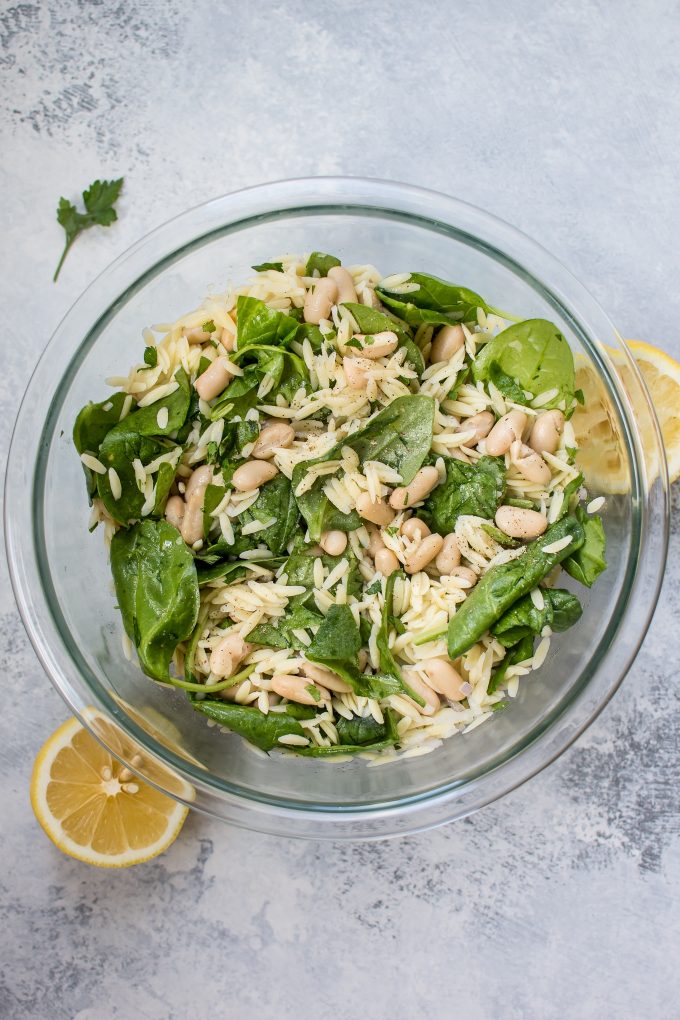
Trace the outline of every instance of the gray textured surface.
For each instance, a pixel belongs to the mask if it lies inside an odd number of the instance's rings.
[[[0,9],[0,48],[2,151],[0,202],[4,232],[0,294],[7,324],[2,337],[0,457],[4,463],[10,425],[32,365],[60,317],[94,274],[148,229],[186,207],[244,185],[289,176],[339,172],[398,178],[457,194],[506,218],[545,243],[593,290],[626,335],[659,339],[679,357],[676,237],[679,222],[680,18],[677,2],[421,2],[409,15],[384,0],[321,5],[303,0],[275,3],[38,0]],[[66,714],[25,639],[2,564],[0,638],[5,694],[1,719],[0,1017],[62,1019],[304,1017],[530,1018],[678,1016],[680,936],[678,626],[680,515],[677,491],[669,573],[651,632],[624,687],[596,723],[560,761],[525,787],[464,823],[400,841],[359,846],[302,844],[235,831],[195,815],[165,857],[124,873],[101,873],[64,858],[45,840],[31,813],[27,792],[31,765],[39,746]],[[120,224],[80,239],[56,288],[49,282],[61,243],[53,209],[60,193],[73,198],[91,179],[126,174]]]

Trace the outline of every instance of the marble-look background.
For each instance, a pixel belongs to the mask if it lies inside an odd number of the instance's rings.
[[[36,0],[0,6],[1,211],[2,215],[0,455],[4,464],[11,424],[33,365],[62,314],[96,273],[147,230],[191,205],[248,184],[297,175],[344,173],[401,179],[456,194],[491,210],[538,238],[587,283],[627,336],[656,339],[680,357],[677,238],[680,221],[680,9],[676,0],[517,0],[424,0],[416,5],[362,0],[261,0],[257,5],[229,0]],[[165,857],[123,873],[101,873],[61,856],[44,838],[29,808],[28,785],[33,756],[67,711],[38,666],[16,613],[4,563],[0,567],[0,644],[3,675],[0,757],[0,1017],[60,1020],[251,1018],[459,1018],[463,1020],[676,1017],[680,1011],[679,702],[678,694],[680,509],[677,490],[668,576],[653,626],[626,683],[595,725],[552,767],[517,792],[463,823],[399,841],[368,845],[298,843],[237,831],[195,815]],[[125,174],[119,224],[79,239],[56,287],[50,281],[63,239],[53,214],[60,194],[75,199],[92,178]]]

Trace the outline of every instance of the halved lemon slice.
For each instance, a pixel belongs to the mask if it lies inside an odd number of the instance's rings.
[[[628,340],[627,345],[633,354],[640,369],[654,405],[662,433],[671,483],[680,478],[680,364],[661,349],[642,341]]]
[[[143,862],[160,854],[175,840],[186,818],[187,808],[139,779],[99,744],[74,717],[57,729],[41,748],[34,766],[30,793],[33,810],[45,833],[57,847],[70,856],[96,866],[118,868]],[[89,714],[96,724],[98,733],[124,758],[151,778],[161,780],[164,787],[184,796],[193,792],[185,782],[151,760],[145,760],[136,746],[106,717],[90,709]]]
[[[592,366],[577,359],[576,386],[582,390],[585,398],[584,405],[577,407],[572,421],[579,448],[577,463],[589,488],[606,493],[622,493],[629,490],[630,484],[615,417],[602,382]],[[671,481],[680,477],[680,365],[664,352],[652,345],[639,341],[626,341],[627,345],[636,360],[650,394],[661,428]],[[636,416],[641,429],[641,437],[646,456],[648,476],[652,481],[658,474],[655,437],[645,407],[641,406]],[[610,353],[635,408],[639,388],[633,385],[629,366],[622,352],[610,349]]]

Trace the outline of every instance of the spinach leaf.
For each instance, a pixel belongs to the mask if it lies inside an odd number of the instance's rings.
[[[556,395],[542,406],[546,409],[557,407],[561,402],[568,411],[573,403],[575,380],[573,356],[567,341],[554,324],[544,319],[529,319],[509,326],[486,344],[477,355],[472,365],[473,375],[476,381],[484,381],[488,379],[495,363],[499,370],[535,396],[552,389],[557,389]]]
[[[521,544],[519,541],[508,536],[493,525],[485,523],[480,526],[491,538],[504,548],[518,548]]]
[[[544,589],[542,593],[545,607],[541,610],[536,608],[529,594],[517,600],[499,619],[491,628],[491,633],[506,647],[511,647],[528,635],[538,636],[545,626],[550,626],[554,632],[565,631],[579,620],[583,612],[578,598],[565,589]]]
[[[305,276],[312,276],[315,271],[319,272],[320,276],[327,276],[329,269],[341,265],[341,261],[334,256],[318,252],[312,252],[308,259],[305,271]]]
[[[490,382],[494,384],[501,393],[506,399],[515,403],[527,405],[529,401],[523,389],[515,380],[505,373],[497,362],[494,361],[489,364],[488,377]]]
[[[247,636],[249,642],[266,646],[277,649],[290,648],[300,651],[306,651],[306,643],[301,641],[293,631],[319,627],[323,620],[323,614],[305,606],[302,602],[298,602],[288,608],[283,617],[277,619],[275,623],[271,622],[260,624],[251,631]],[[294,598],[303,598],[303,596],[295,596]]]
[[[150,405],[137,409],[116,425],[108,432],[100,446],[99,458],[107,469],[113,467],[121,482],[122,494],[118,500],[114,499],[108,474],[97,476],[97,490],[108,512],[116,521],[125,524],[140,517],[142,507],[145,501],[139,489],[133,467],[133,459],[139,459],[144,466],[164,453],[176,448],[175,444],[163,438],[177,431],[184,423],[190,405],[190,385],[186,374],[181,367],[174,376],[179,386],[174,392]],[[157,420],[158,412],[164,408],[168,411],[168,424],[161,428]],[[169,490],[167,468],[162,477],[162,488]]]
[[[362,520],[354,509],[347,514],[342,513],[328,500],[323,491],[324,477],[316,480],[312,488],[307,492],[296,498],[298,509],[306,521],[312,542],[318,542],[323,532],[330,530],[339,530],[347,532],[358,529],[362,524]],[[293,492],[305,474],[306,469],[323,460],[332,458],[326,457],[296,465],[293,471]]]
[[[208,563],[197,560],[196,566],[199,587],[215,580],[223,580],[225,584],[230,584],[248,575],[248,571],[245,560],[231,560],[222,559],[212,563]],[[283,557],[257,559],[257,564],[276,571],[283,561]]]
[[[530,658],[533,654],[534,640],[533,635],[529,634],[522,638],[515,646],[508,649],[504,657],[494,670],[487,691],[489,695],[495,693],[504,681],[509,667]]]
[[[570,512],[574,512],[578,504],[578,491],[584,483],[583,475],[579,473],[576,478],[572,479],[564,488],[563,495],[563,501],[560,513],[560,517],[565,515]]]
[[[302,322],[298,326],[298,332],[296,336],[296,342],[302,344],[304,338],[308,340],[314,352],[317,353],[321,350],[325,338],[318,325],[310,323]]]
[[[175,476],[175,468],[170,464],[165,462],[160,465],[157,475],[156,483],[155,500],[152,515],[158,517],[163,516],[165,508]]]
[[[349,745],[363,745],[381,741],[387,733],[387,725],[376,721],[370,714],[368,717],[354,716],[349,721],[343,717],[339,717],[336,724],[340,744]]]
[[[397,578],[406,579],[403,571],[398,570],[393,572],[387,579],[380,627],[377,634],[376,642],[378,650],[381,670],[395,679],[400,687],[404,691],[419,705],[424,705],[424,700],[405,681],[401,670],[389,646],[389,640],[390,630],[395,626],[397,622],[393,615],[393,608],[394,588]]]
[[[276,747],[285,748],[279,741],[280,737],[290,734],[305,736],[305,732],[297,720],[298,717],[311,718],[316,714],[312,708],[303,715],[288,705],[285,712],[269,712],[266,716],[257,708],[224,701],[203,700],[192,704],[195,709],[221,725],[244,737],[247,741],[265,751],[269,751]]]
[[[481,296],[465,287],[461,287],[427,274],[411,273],[408,281],[419,284],[418,289],[403,295],[378,285],[376,291],[384,304],[412,326],[416,326],[422,323],[439,324],[454,324],[461,321],[477,321],[477,308],[481,308],[486,312],[494,311]]]
[[[135,645],[143,672],[157,680],[171,683],[169,664],[177,644],[190,636],[196,624],[199,610],[199,593],[195,563],[191,553],[173,526],[164,521],[143,520],[129,529],[121,529],[114,535],[111,545],[111,566],[117,598],[126,632]]]
[[[516,559],[490,568],[460,605],[449,624],[448,633],[448,656],[453,660],[469,649],[518,599],[527,594],[557,565],[584,543],[584,530],[576,517],[567,516],[551,525],[544,534],[527,545],[525,553]],[[558,552],[545,553],[544,548],[566,537],[570,538],[570,544]],[[439,630],[422,635],[416,643],[422,644],[442,635],[445,631]]]
[[[258,345],[264,345],[277,347],[287,345],[294,339],[298,329],[298,321],[281,311],[269,308],[263,301],[252,297],[239,296],[237,300],[237,351],[231,356],[241,355],[246,348]]]
[[[474,464],[468,464],[453,458],[445,457],[446,479],[433,490],[425,503],[425,512],[432,523],[433,530],[443,535],[453,532],[458,516],[469,515],[492,519],[503,500],[505,489],[505,471],[503,459],[483,456]]]
[[[127,395],[121,392],[117,392],[110,398],[98,403],[89,403],[82,408],[75,421],[73,429],[73,441],[78,454],[89,453],[97,458],[100,446],[109,431],[118,424]],[[91,499],[96,491],[96,478],[93,472],[83,464],[86,480],[88,494]]]
[[[356,694],[366,697],[381,699],[401,690],[401,685],[395,677],[387,674],[362,674],[358,665],[358,654],[362,645],[360,633],[350,609],[345,605],[332,605],[312,641],[305,651],[306,658],[313,662],[317,662],[334,671],[351,685]]]
[[[174,392],[150,405],[137,409],[126,417],[118,427],[122,433],[135,432],[143,436],[172,436],[184,423],[189,409],[192,389],[187,375],[183,368],[179,368],[174,376],[174,380],[179,384]],[[164,408],[168,410],[168,422],[162,429],[158,424],[157,417],[160,410]]]
[[[111,517],[118,522],[125,525],[140,518],[145,498],[138,486],[132,462],[137,458],[145,466],[160,456],[177,448],[169,441],[125,431],[118,426],[107,435],[100,449],[100,459],[107,469],[113,467],[120,479],[122,494],[118,500],[114,499],[108,474],[97,476],[97,491]],[[120,425],[125,424],[126,418]]]
[[[329,757],[366,752],[377,752],[394,746],[398,743],[397,716],[389,707],[385,712],[385,723],[377,724],[371,717],[359,720],[356,716],[351,721],[342,719],[342,727],[338,719],[337,727],[341,743],[327,747],[309,747],[293,749],[308,757]],[[351,738],[352,734],[368,737],[371,732],[373,734],[369,742],[360,742],[352,743]]]
[[[285,552],[288,543],[297,530],[299,517],[298,507],[293,494],[291,482],[281,472],[261,487],[256,501],[237,518],[236,540],[233,547],[234,555],[263,543],[268,547],[274,556],[278,556]],[[273,521],[269,527],[252,535],[243,535],[242,529],[245,524],[253,521],[265,522]]]
[[[244,370],[244,375],[234,378],[229,384],[223,393],[212,406],[210,416],[212,421],[225,417],[229,414],[244,419],[247,412],[257,404],[258,400],[257,394],[262,375],[256,365],[248,365]]]
[[[361,333],[370,335],[388,330],[396,333],[399,341],[399,347],[405,347],[407,351],[406,362],[417,372],[418,376],[422,375],[425,367],[422,354],[412,338],[409,331],[405,329],[403,323],[377,310],[362,304],[347,301],[343,306],[348,309],[357,323]]]
[[[310,467],[340,457],[343,446],[348,446],[357,452],[362,463],[368,460],[379,460],[398,471],[405,485],[410,482],[428,454],[432,440],[434,417],[434,400],[424,395],[406,395],[398,398],[385,408],[363,428],[340,442],[322,457],[296,465],[293,472],[293,491],[297,488]],[[312,541],[318,541],[323,531],[334,529],[348,531],[357,529],[363,523],[355,510],[346,515],[339,512],[324,495],[323,486],[328,476],[318,478],[310,490],[297,498],[299,509],[307,523]]]
[[[207,462],[218,464],[224,467],[230,466],[231,462],[241,457],[243,448],[247,445],[256,441],[260,430],[257,421],[243,420],[237,422],[233,421],[225,423],[220,444],[214,444],[213,449],[208,448]],[[229,471],[229,478],[233,472]]]
[[[577,507],[575,512],[584,530],[585,540],[582,546],[574,553],[564,560],[563,567],[569,575],[587,587],[591,587],[595,580],[607,567],[605,555],[606,541],[602,519],[598,516],[589,516],[581,507]]]
[[[263,272],[268,270],[272,270],[280,272],[283,272],[283,264],[280,262],[265,262],[261,264],[255,265],[251,267],[254,271],[259,272]]]

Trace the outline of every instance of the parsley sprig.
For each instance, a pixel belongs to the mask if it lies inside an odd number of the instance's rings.
[[[57,279],[66,256],[72,245],[81,232],[94,225],[109,227],[117,218],[117,213],[113,207],[119,196],[124,178],[110,181],[96,181],[86,190],[82,194],[85,209],[84,213],[79,212],[74,204],[61,196],[57,210],[57,220],[66,233],[66,243],[52,281]]]

